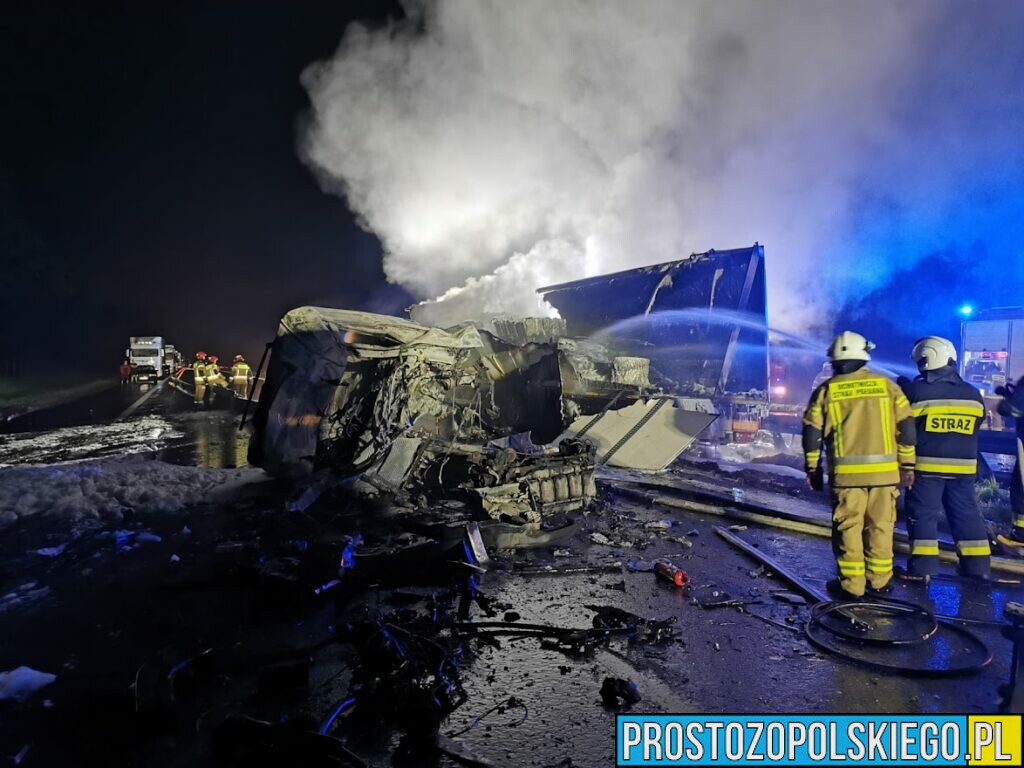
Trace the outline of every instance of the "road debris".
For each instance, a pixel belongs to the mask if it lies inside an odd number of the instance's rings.
[[[608,677],[604,678],[600,690],[600,694],[604,706],[611,709],[628,708],[642,699],[635,681],[620,678]]]
[[[654,564],[654,571],[660,578],[681,588],[690,585],[690,579],[686,572],[672,564],[668,562],[661,561]]]

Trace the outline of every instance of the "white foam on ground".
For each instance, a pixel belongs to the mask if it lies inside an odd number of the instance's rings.
[[[114,455],[129,455],[155,451],[184,436],[172,423],[158,416],[148,415],[136,419],[108,424],[85,425],[40,432],[15,433],[0,436],[0,468],[28,464],[62,464]]]

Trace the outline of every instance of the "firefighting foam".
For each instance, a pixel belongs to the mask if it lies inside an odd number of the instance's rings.
[[[333,60],[311,66],[302,76],[313,105],[308,130],[300,137],[301,153],[326,189],[340,194],[384,244],[386,276],[423,298],[443,297],[422,319],[435,325],[508,313],[524,316],[552,313],[532,292],[538,286],[686,256],[711,244],[767,243],[773,326],[830,331],[829,320],[847,299],[886,285],[891,275],[938,251],[954,252],[968,273],[995,266],[1024,234],[1018,131],[1024,109],[1014,40],[1000,32],[1024,24],[1024,6],[1009,2],[986,2],[984,12],[949,2],[837,4],[729,2],[547,3],[537,0],[512,3],[408,0],[405,19],[375,30],[350,25]],[[910,311],[942,312],[942,308],[919,302]]]

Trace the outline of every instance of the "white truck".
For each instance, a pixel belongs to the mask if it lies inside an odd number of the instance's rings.
[[[140,336],[138,337],[130,337],[130,345],[126,352],[126,356],[133,367],[133,373],[138,381],[145,381],[156,380],[164,375],[165,359],[165,349],[163,338],[159,336]]]

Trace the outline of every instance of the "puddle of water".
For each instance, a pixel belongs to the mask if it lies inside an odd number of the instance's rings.
[[[248,424],[239,431],[237,417],[226,412],[203,412],[174,417],[175,425],[184,437],[157,452],[157,458],[168,463],[217,469],[241,467],[248,466],[247,453],[252,428]]]

